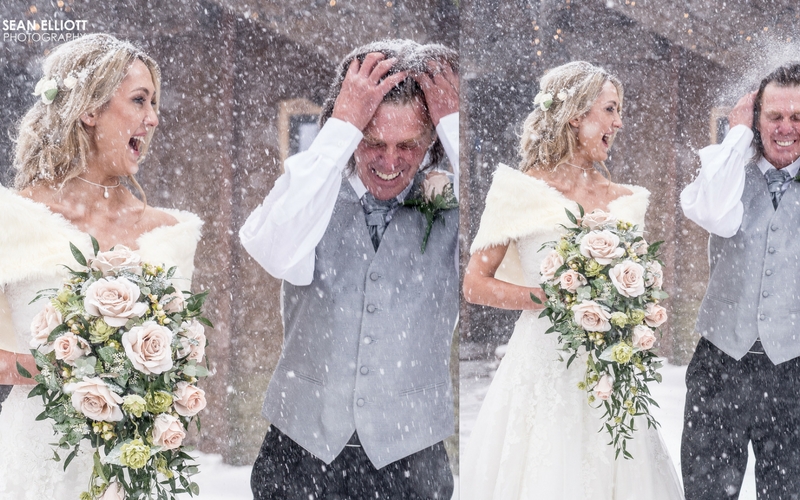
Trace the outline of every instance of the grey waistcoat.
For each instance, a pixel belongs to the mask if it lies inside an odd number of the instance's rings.
[[[453,403],[449,367],[451,341],[457,318],[459,302],[459,279],[454,260],[457,242],[458,210],[449,210],[435,223],[424,255],[420,250],[426,219],[415,209],[400,206],[390,221],[377,252],[373,250],[362,206],[350,184],[343,181],[328,229],[317,247],[313,282],[305,287],[283,282],[284,343],[281,357],[268,389],[262,413],[270,422],[311,453],[329,464],[336,457],[356,430],[371,463],[379,468],[443,440],[454,432]]]
[[[800,356],[800,281],[800,184],[791,181],[775,211],[764,177],[755,164],[746,166],[746,179],[742,200],[744,211],[742,223],[737,233],[729,239],[711,235],[709,243],[710,277],[707,291],[700,308],[696,327],[698,332],[726,353],[738,360],[743,357],[759,336],[771,361],[778,364]]]

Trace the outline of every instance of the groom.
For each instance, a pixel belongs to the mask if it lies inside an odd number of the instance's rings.
[[[794,179],[800,169],[800,63],[781,67],[763,79],[758,90],[741,98],[728,117],[732,128],[722,144],[709,146],[699,152],[702,164],[698,178],[681,193],[681,203],[686,216],[710,232],[709,250],[711,273],[707,291],[695,327],[702,336],[686,373],[687,394],[681,456],[686,500],[737,498],[746,467],[749,442],[755,454],[756,486],[759,499],[800,499],[800,286],[800,185]]]
[[[446,210],[433,224],[424,254],[420,248],[427,229],[424,215],[401,202],[418,195],[424,172],[444,159],[445,150],[457,174],[458,148],[458,84],[455,52],[442,46],[397,40],[378,42],[356,49],[341,62],[321,115],[322,129],[308,151],[292,156],[262,205],[252,213],[239,233],[243,246],[272,275],[283,280],[284,348],[268,389],[262,415],[272,422],[252,471],[251,485],[255,499],[451,498],[454,483],[442,440],[454,432],[452,391],[449,370],[450,346],[458,312],[457,209]]]

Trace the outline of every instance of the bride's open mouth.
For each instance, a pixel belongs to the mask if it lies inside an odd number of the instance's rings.
[[[129,140],[128,147],[133,151],[136,156],[139,156],[144,140],[144,136],[134,136]]]

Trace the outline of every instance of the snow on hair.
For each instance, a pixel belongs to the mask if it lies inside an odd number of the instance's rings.
[[[401,39],[388,39],[370,43],[355,49],[340,62],[323,105],[319,123],[321,128],[331,116],[350,63],[357,58],[362,62],[367,54],[377,52],[384,54],[387,59],[393,57],[397,60],[386,76],[408,70],[409,76],[385,95],[383,102],[404,105],[418,101],[422,103],[426,117],[428,112],[423,91],[414,79],[413,74],[427,71],[427,61],[442,61],[450,65],[454,71],[458,71],[458,53],[442,44],[420,44],[411,40]],[[445,159],[444,149],[438,137],[430,149],[430,165],[436,165]],[[352,156],[348,165],[350,172],[354,171],[354,161]]]
[[[549,108],[545,110],[537,105],[524,121],[519,150],[522,159],[518,168],[523,172],[533,168],[550,170],[567,160],[574,154],[578,140],[569,122],[588,113],[599,95],[605,82],[611,82],[618,91],[621,111],[623,95],[623,87],[618,79],[601,68],[584,61],[575,61],[549,70],[540,80],[540,91],[554,96],[568,94],[564,100],[555,98]]]
[[[87,156],[90,150],[90,140],[81,118],[82,113],[98,110],[109,101],[126,75],[131,64],[136,60],[142,61],[150,71],[155,88],[156,113],[159,105],[161,76],[159,68],[155,61],[134,45],[106,34],[91,34],[60,45],[43,62],[44,77],[62,82],[69,76],[75,77],[77,82],[73,89],[60,89],[52,103],[44,104],[39,98],[20,121],[16,140],[14,166],[16,170],[15,187],[21,189],[38,182],[55,186],[79,175],[85,170]],[[141,148],[142,160],[148,148],[153,132],[151,128]],[[131,175],[130,180],[144,197],[141,188]]]

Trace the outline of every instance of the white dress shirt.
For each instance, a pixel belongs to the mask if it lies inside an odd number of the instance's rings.
[[[329,223],[341,185],[342,175],[350,158],[363,137],[361,131],[350,123],[331,117],[326,122],[308,150],[294,155],[285,161],[285,174],[280,176],[262,204],[252,212],[239,232],[241,243],[248,252],[270,275],[299,286],[312,283],[315,260],[315,248],[322,238]],[[441,119],[436,130],[452,166],[455,179],[454,188],[457,196],[459,171],[458,113],[453,113]],[[359,177],[355,174],[349,177],[349,182],[359,197],[367,192]],[[405,197],[406,190],[399,197]]]
[[[734,236],[738,231],[743,215],[743,205],[741,201],[745,183],[745,167],[755,155],[755,149],[752,144],[753,134],[751,129],[743,125],[738,125],[732,128],[721,144],[707,146],[698,152],[702,165],[697,178],[682,191],[680,197],[681,205],[685,216],[711,233],[727,238]],[[800,169],[800,158],[785,168],[791,178],[781,187],[784,192],[792,178],[795,177]],[[763,157],[758,160],[757,164],[763,175],[774,167]]]

